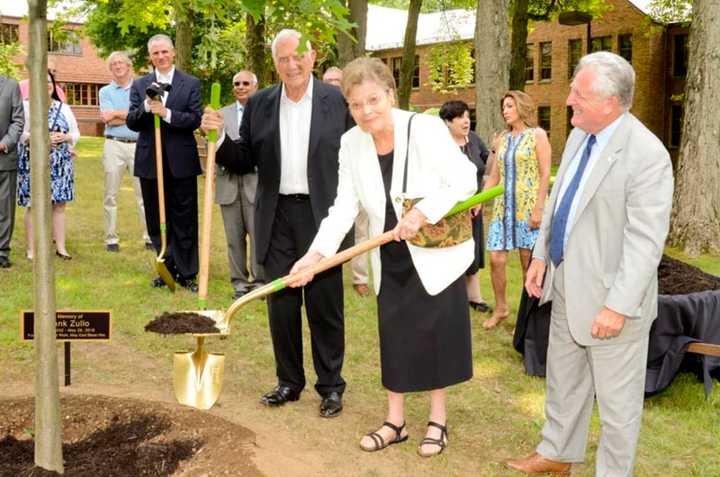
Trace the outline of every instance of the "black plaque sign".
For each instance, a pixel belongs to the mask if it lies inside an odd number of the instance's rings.
[[[94,310],[57,310],[56,315],[56,339],[60,341],[109,341],[111,334],[111,312]],[[34,340],[34,311],[20,310],[20,324],[21,340]]]

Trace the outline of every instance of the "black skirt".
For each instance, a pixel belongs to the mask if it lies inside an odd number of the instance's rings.
[[[412,392],[439,389],[472,379],[471,331],[465,277],[461,276],[438,295],[432,296],[426,292],[414,267],[406,241],[385,243],[380,249],[381,267],[381,288],[377,298],[379,323],[380,353],[383,386],[393,392]],[[387,205],[384,231],[391,230],[398,222],[388,193],[392,172],[392,153],[379,158],[385,184]]]

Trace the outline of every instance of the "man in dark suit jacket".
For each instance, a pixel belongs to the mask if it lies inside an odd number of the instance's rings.
[[[134,175],[140,178],[149,235],[156,250],[160,250],[160,232],[155,151],[154,114],[159,114],[161,122],[162,153],[168,246],[165,262],[170,272],[177,276],[178,283],[193,292],[197,291],[196,277],[198,270],[198,224],[197,177],[201,172],[196,142],[193,133],[200,124],[202,110],[200,81],[196,78],[176,70],[174,64],[175,51],[172,41],[168,36],[159,34],[152,37],[148,43],[148,49],[155,71],[134,81],[131,90],[127,126],[139,134],[135,155]],[[171,84],[171,89],[155,100],[146,97],[146,89],[154,82]],[[162,279],[158,277],[151,282],[154,287],[164,286]]]
[[[304,255],[335,198],[338,181],[338,153],[341,136],[353,123],[339,89],[325,84],[311,76],[316,53],[310,48],[299,54],[300,34],[293,30],[282,30],[272,43],[273,58],[281,83],[258,92],[249,99],[242,118],[239,140],[233,141],[223,136],[223,114],[206,109],[202,126],[205,131],[217,129],[221,136],[217,162],[236,172],[252,172],[257,165],[258,179],[255,216],[256,250],[258,261],[264,268],[267,280],[271,281],[288,273],[294,262]],[[268,297],[270,327],[275,355],[278,386],[262,397],[261,402],[271,407],[297,400],[305,385],[302,353],[301,310],[304,297],[311,335],[313,363],[318,377],[315,390],[323,397],[319,413],[324,417],[338,416],[342,409],[342,395],[346,386],[341,374],[344,352],[343,288],[341,266],[321,274],[304,288],[287,288]]]
[[[24,122],[24,116],[23,105],[17,81],[0,75],[0,199],[0,240],[0,268],[7,268],[12,265],[9,259],[10,245],[14,225],[17,172],[17,158],[16,147],[23,130]]]

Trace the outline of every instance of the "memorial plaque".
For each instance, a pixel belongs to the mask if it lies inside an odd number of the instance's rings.
[[[94,310],[57,310],[56,315],[56,340],[61,341],[109,341],[111,336],[111,312]],[[34,340],[34,312],[29,310],[20,310],[20,331],[22,340]]]

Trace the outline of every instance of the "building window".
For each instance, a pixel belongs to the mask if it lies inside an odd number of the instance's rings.
[[[395,81],[397,87],[399,88],[400,82],[400,74],[402,62],[402,56],[398,57],[394,57],[390,59],[391,67]],[[413,73],[412,84],[412,88],[420,88],[420,76],[419,72],[420,68],[419,56],[415,54],[415,68]]]
[[[550,137],[551,123],[551,108],[548,106],[539,106],[537,110],[537,118],[538,126],[546,131],[548,137]]]
[[[685,34],[673,36],[673,76],[679,78],[683,78],[687,76],[688,58],[688,36]]]
[[[76,32],[72,31],[67,31],[63,32],[63,38],[58,40],[53,37],[52,31],[48,31],[48,53],[71,55],[76,56],[81,56],[82,52],[81,53],[80,39]]]
[[[573,77],[575,68],[583,54],[583,43],[581,39],[572,39],[568,41],[568,79],[571,79]]]
[[[622,34],[618,36],[618,51],[619,55],[626,59],[628,62],[632,63],[632,34]]]
[[[2,23],[0,26],[0,44],[9,44],[18,42],[19,38],[19,26],[16,24],[8,24]]]
[[[591,45],[591,52],[606,51],[612,51],[612,40],[611,36],[604,36],[592,38]]]
[[[534,46],[531,44],[527,44],[527,53],[525,65],[525,76],[526,82],[534,82]]]
[[[567,105],[566,110],[566,138],[570,134],[573,128],[573,126],[571,120],[573,115],[573,111],[571,107]]]
[[[540,80],[550,80],[552,76],[552,42],[541,42],[540,45]]]
[[[683,111],[683,104],[672,104],[670,113],[670,136],[669,147],[674,148],[680,147],[682,135]]]
[[[65,83],[65,90],[67,98],[67,105],[86,106],[98,106],[98,94],[99,90],[102,85],[89,83]]]

